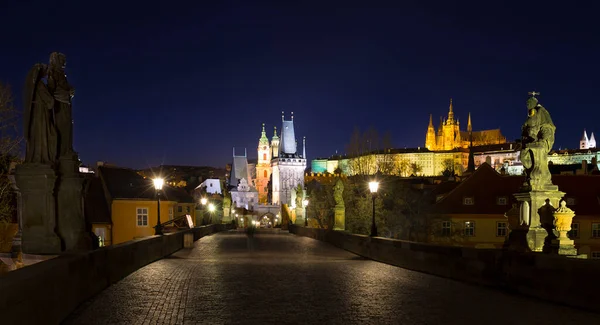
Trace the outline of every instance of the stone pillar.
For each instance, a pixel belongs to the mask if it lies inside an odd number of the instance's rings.
[[[22,240],[21,245],[23,253],[32,254],[59,254],[62,250],[61,241],[56,232],[56,205],[54,193],[56,178],[55,172],[49,165],[37,164],[26,164],[28,163],[17,166],[15,173],[16,184],[20,191],[22,199],[21,221],[22,227]]]
[[[577,251],[574,246],[574,241],[567,237],[567,232],[571,230],[572,220],[575,215],[574,211],[567,207],[566,208],[566,203],[564,200],[560,202],[560,207],[554,211],[553,215],[554,217],[554,224],[559,234],[557,239],[551,240],[554,247],[553,251],[561,255],[577,255]]]
[[[543,252],[545,244],[548,245],[547,237],[550,239],[555,238],[552,231],[553,225],[553,217],[551,211],[553,211],[565,193],[557,190],[553,191],[530,191],[513,194],[519,203],[519,220],[518,224],[511,224],[511,234],[508,238],[510,249],[521,251],[526,251]],[[525,238],[527,243],[527,247],[521,247],[522,241],[521,236],[526,233]],[[512,231],[516,231],[513,236]]]
[[[294,224],[296,225],[303,226],[304,226],[304,210],[302,207],[298,207],[298,205],[295,209],[295,214],[296,216]]]
[[[334,209],[334,230],[339,230],[344,231],[345,229],[345,206],[336,205]]]
[[[91,235],[86,229],[86,223],[83,208],[83,184],[84,180],[79,171],[79,161],[76,154],[59,158],[59,170],[60,176],[57,183],[57,225],[58,233],[64,243],[65,251],[92,250],[92,239]]]
[[[223,214],[222,223],[231,223],[232,219],[231,212],[231,201],[229,200],[225,200],[224,198],[223,203]]]

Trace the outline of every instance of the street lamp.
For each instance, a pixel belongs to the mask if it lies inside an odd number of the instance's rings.
[[[163,234],[162,227],[160,219],[160,195],[164,182],[165,181],[161,178],[154,178],[153,181],[156,192],[157,198],[157,224],[155,228],[155,235],[161,235]]]
[[[303,201],[304,211],[305,223],[305,227],[308,227],[308,222],[307,211],[307,207],[309,203],[310,202],[306,199],[304,200]]]
[[[206,205],[208,201],[207,198],[203,197],[200,201],[203,206],[204,206]]]
[[[372,237],[376,237],[377,235],[377,229],[375,221],[375,199],[379,184],[380,183],[376,181],[373,181],[369,182],[369,189],[372,195],[372,208],[373,206],[372,223],[371,232],[370,236]]]

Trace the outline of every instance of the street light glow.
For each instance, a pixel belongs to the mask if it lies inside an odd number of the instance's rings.
[[[210,203],[208,206],[208,208],[210,212],[214,212],[215,210],[215,208],[214,204]]]
[[[373,181],[369,182],[369,188],[370,192],[374,194],[375,193],[377,192],[379,184],[380,183],[376,181]]]
[[[154,178],[153,180],[154,186],[156,190],[161,190],[163,186],[164,182],[164,179],[160,178]]]
[[[206,205],[208,201],[207,198],[203,197],[202,199],[201,197],[201,201],[200,199],[202,205]]]
[[[303,203],[304,207],[307,207],[309,203],[309,201],[305,199],[304,201],[303,199]]]

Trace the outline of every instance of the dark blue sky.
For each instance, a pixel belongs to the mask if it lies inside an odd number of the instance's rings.
[[[306,134],[308,159],[343,151],[355,126],[364,130],[371,125],[382,133],[390,130],[395,147],[423,147],[430,112],[437,127],[440,115],[446,115],[450,96],[454,99],[456,114],[466,128],[467,113],[471,112],[475,130],[500,127],[509,140],[518,137],[526,114],[527,91],[541,91],[540,101],[551,113],[558,130],[555,147],[576,147],[583,129],[599,132],[600,108],[594,95],[600,87],[600,31],[597,17],[600,7],[592,2],[510,2],[417,1],[400,5],[386,5],[382,2],[320,1],[282,6],[283,2],[215,1],[212,8],[206,1],[147,1],[136,4],[132,1],[75,1],[59,6],[46,1],[12,1],[0,3],[0,20],[3,24],[0,80],[13,84],[20,100],[23,81],[33,63],[46,62],[51,51],[61,51],[67,55],[69,80],[77,90],[74,101],[75,147],[84,163],[92,164],[99,159],[136,169],[162,163],[221,166],[231,161],[231,147],[248,148],[250,157],[255,157],[261,122],[266,122],[270,138],[273,125],[281,125],[281,111],[294,111],[298,141]]]

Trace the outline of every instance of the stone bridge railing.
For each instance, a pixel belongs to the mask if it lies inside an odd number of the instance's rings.
[[[579,259],[540,253],[530,253],[524,254],[509,252],[498,249],[478,249],[466,247],[444,246],[351,234],[339,231],[329,231],[322,229],[300,227],[293,225],[289,228],[291,233],[324,241],[361,256],[385,263],[413,270],[476,284],[480,284],[490,286],[588,310],[600,312],[600,305],[598,297],[600,286],[596,278],[600,272],[600,260]]]
[[[131,273],[148,264],[171,254],[184,247],[184,235],[192,233],[195,241],[206,235],[229,229],[230,225],[219,224],[200,227],[173,233],[136,240],[83,253],[64,254],[55,258],[0,275],[0,324],[58,324],[63,320],[80,304]]]

